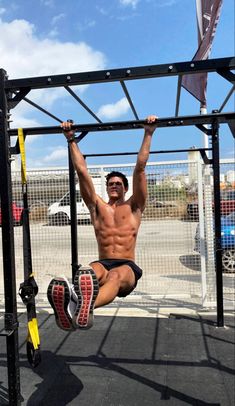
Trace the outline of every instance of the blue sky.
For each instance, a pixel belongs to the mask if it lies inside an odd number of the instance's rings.
[[[72,0],[68,1],[56,0],[0,0],[0,33],[1,67],[6,70],[10,78],[16,78],[67,73],[187,61],[192,59],[197,47],[195,0]],[[163,117],[174,115],[177,84],[177,77],[125,82],[141,120],[151,113]],[[72,87],[78,95],[103,121],[133,120],[133,115],[127,103],[121,86],[117,83]],[[67,166],[67,145],[62,135],[27,137],[27,165],[32,168]],[[63,120],[73,118],[76,123],[92,123],[94,119],[63,89],[50,89],[29,92],[28,97]],[[80,147],[84,153],[94,153],[138,151],[142,138],[143,130],[117,132],[91,133],[81,142]],[[210,58],[220,58],[234,55],[234,0],[224,0]],[[199,130],[191,127],[184,128],[157,129],[152,144],[152,150],[177,149],[203,146],[203,138]],[[11,128],[52,125],[59,124],[22,101],[12,112]],[[207,106],[209,112],[219,108],[232,85],[214,73],[208,77]],[[199,102],[182,89],[179,115],[199,114]],[[221,129],[221,158],[232,158],[234,154],[234,142],[227,126],[223,125]],[[133,157],[90,159],[88,163],[108,163],[133,162]],[[151,156],[150,161],[186,158],[185,154]],[[234,96],[223,110],[234,111]]]

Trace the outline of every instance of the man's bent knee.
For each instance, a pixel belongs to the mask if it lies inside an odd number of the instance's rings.
[[[126,291],[133,290],[136,285],[136,280],[135,275],[132,269],[127,265],[122,265],[118,267],[116,267],[108,271],[103,265],[98,262],[92,262],[90,265],[96,274],[100,286],[112,281],[113,282],[119,287],[120,292]]]
[[[109,272],[107,271],[103,265],[97,262],[91,262],[90,265],[94,271],[98,280],[100,285],[102,286],[105,282],[107,278]]]
[[[116,271],[118,275],[118,279],[120,284],[120,290],[127,290],[132,289],[135,287],[136,283],[136,281],[134,273],[130,267],[126,265],[124,265],[117,268],[114,268],[110,273]]]
[[[111,280],[121,281],[121,276],[119,272],[115,267],[114,269],[113,269],[109,271],[108,272],[108,279]]]

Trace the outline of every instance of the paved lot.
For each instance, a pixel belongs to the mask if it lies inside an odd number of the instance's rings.
[[[42,363],[33,371],[26,360],[25,341],[27,333],[27,324],[25,310],[19,314],[19,339],[22,406],[52,405],[61,406],[65,405],[124,406],[186,405],[234,406],[234,313],[226,313],[224,328],[217,328],[215,315],[201,309],[201,288],[200,257],[193,252],[193,240],[196,224],[192,223],[171,221],[159,223],[147,222],[142,225],[137,248],[139,259],[145,263],[144,275],[134,294],[125,299],[121,299],[109,306],[96,310],[95,324],[91,330],[66,333],[57,327],[45,296],[47,285],[52,276],[63,273],[71,277],[70,258],[70,227],[51,227],[41,224],[34,224],[31,229],[34,269],[40,290],[38,306],[41,343]],[[87,262],[96,256],[96,246],[91,226],[78,226],[78,242],[80,262]],[[7,404],[7,365],[5,340],[2,336],[0,358],[0,405]],[[22,228],[15,228],[17,284],[22,281]],[[224,275],[224,288],[226,295],[234,296],[234,275]],[[4,314],[0,313],[0,330],[4,325]],[[3,294],[3,280],[1,274],[0,287]],[[2,294],[2,310],[4,302]]]
[[[136,262],[144,269],[143,277],[139,282],[134,294],[124,300],[128,305],[141,306],[146,303],[158,306],[200,308],[202,302],[201,297],[202,292],[201,283],[202,278],[200,256],[194,250],[194,239],[197,223],[170,219],[154,221],[143,221],[138,238],[136,253],[137,253]],[[52,277],[62,275],[71,278],[71,272],[70,226],[50,226],[38,223],[39,224],[31,224],[31,233],[33,268],[39,288],[39,294],[37,299],[43,306],[47,305],[46,293],[47,287]],[[97,248],[92,226],[78,225],[78,255],[80,263],[87,264],[97,257]],[[23,259],[22,236],[22,227],[15,227],[16,274],[17,286],[23,281]],[[234,275],[224,274],[224,286],[225,304],[229,309],[234,299],[235,292],[234,285]],[[0,273],[0,306],[3,301],[3,284],[2,273]],[[212,285],[215,278],[214,271],[208,280]],[[0,258],[2,256],[0,243]]]
[[[56,327],[54,317],[45,312],[39,314],[42,356],[42,363],[33,371],[27,362],[25,349],[26,323],[25,315],[20,315],[20,361],[22,406],[72,405],[87,406],[145,406],[167,405],[176,406],[193,405],[234,406],[234,316],[225,316],[226,328],[217,328],[214,316],[171,315],[167,318],[151,317],[114,317],[96,316],[93,328],[86,331],[79,330],[68,334]],[[0,356],[0,405],[7,405],[7,374],[5,341],[2,337]],[[3,321],[0,316],[0,326]]]

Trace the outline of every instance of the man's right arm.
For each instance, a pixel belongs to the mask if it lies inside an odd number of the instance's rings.
[[[87,166],[84,158],[76,142],[72,140],[74,136],[74,132],[71,128],[71,123],[67,122],[62,122],[61,126],[64,132],[64,134],[69,144],[70,151],[71,157],[73,164],[78,176],[79,180],[80,189],[81,195],[85,203],[90,210],[96,205],[97,197],[95,189],[91,178],[88,172]]]
[[[142,211],[144,210],[147,196],[147,186],[145,170],[146,164],[148,160],[149,156],[150,148],[153,134],[156,128],[157,118],[155,115],[149,115],[146,120],[144,137],[138,154],[135,169],[133,175],[133,188],[132,203]]]

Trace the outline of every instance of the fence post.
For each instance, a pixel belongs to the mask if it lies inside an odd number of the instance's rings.
[[[202,305],[204,308],[207,304],[207,289],[206,266],[206,249],[205,228],[204,207],[203,190],[203,186],[202,169],[203,165],[201,161],[200,160],[200,155],[197,163],[198,185],[198,200],[199,222],[199,236],[200,240],[199,244],[200,250],[201,275],[202,300]]]
[[[215,247],[216,281],[217,303],[217,327],[224,327],[224,316],[223,293],[223,285],[222,262],[222,256],[221,233],[221,220],[220,187],[220,172],[219,149],[219,125],[217,120],[215,119],[212,125],[212,145],[213,163],[214,185],[214,221],[215,243]]]

